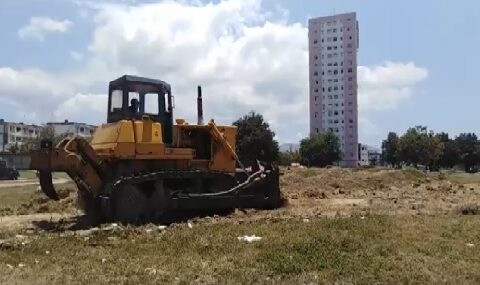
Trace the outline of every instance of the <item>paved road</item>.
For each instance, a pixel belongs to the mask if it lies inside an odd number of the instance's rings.
[[[19,180],[1,181],[0,184],[0,188],[6,188],[19,187],[33,185],[39,185],[39,183],[38,179],[25,179],[23,180]],[[71,180],[63,178],[62,178],[57,178],[53,179],[53,184],[62,184],[67,183]]]

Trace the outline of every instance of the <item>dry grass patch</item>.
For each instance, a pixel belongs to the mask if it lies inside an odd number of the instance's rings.
[[[110,284],[114,283],[131,284],[189,284],[193,283],[208,284],[392,284],[402,283],[407,284],[478,284],[480,280],[480,256],[477,243],[480,236],[480,221],[473,217],[461,216],[439,217],[383,217],[315,219],[306,222],[299,219],[236,223],[231,220],[212,221],[198,221],[191,229],[184,224],[175,225],[162,232],[153,226],[119,229],[111,231],[98,231],[88,235],[72,232],[27,234],[23,244],[14,236],[0,236],[6,241],[0,248],[0,283],[41,284]],[[236,237],[251,234],[263,237],[261,241],[250,244],[238,241]]]

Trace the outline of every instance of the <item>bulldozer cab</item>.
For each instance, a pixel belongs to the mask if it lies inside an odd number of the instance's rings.
[[[125,75],[109,83],[109,93],[107,123],[113,123],[122,120],[140,120],[146,116],[162,125],[163,141],[168,144],[172,143],[173,115],[173,110],[171,90],[171,86],[164,81],[134,76]]]

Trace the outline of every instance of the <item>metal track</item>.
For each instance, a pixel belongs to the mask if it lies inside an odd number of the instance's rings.
[[[225,176],[232,177],[231,173],[214,171],[192,170],[183,171],[173,170],[161,170],[163,171],[158,171],[128,176],[124,176],[116,180],[113,184],[110,190],[112,193],[119,188],[125,183],[141,183],[149,181],[155,181],[161,179],[169,179],[192,178],[213,178],[221,176]],[[199,194],[197,193],[187,194],[180,191],[171,194],[178,194],[182,196],[193,196],[197,197],[204,196],[217,196],[224,195],[239,191],[246,188],[252,184],[265,177],[263,169],[253,174],[241,183],[237,180],[237,185],[230,189],[216,193],[207,193]]]

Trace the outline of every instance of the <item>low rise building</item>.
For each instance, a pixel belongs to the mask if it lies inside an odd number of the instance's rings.
[[[368,151],[368,158],[370,165],[382,165],[382,154],[380,150],[376,148],[369,148]]]
[[[368,146],[364,144],[359,143],[358,146],[358,165],[360,166],[364,166],[369,165],[368,148]]]
[[[73,135],[77,135],[83,137],[88,137],[93,136],[94,133],[96,129],[96,126],[91,125],[83,123],[74,122],[70,122],[67,120],[63,121],[65,122],[50,122],[46,124],[47,127],[51,127],[54,131],[55,135],[62,135],[66,134]]]
[[[22,145],[38,138],[45,127],[51,127],[53,130],[56,136],[68,134],[69,135],[76,135],[84,137],[88,137],[92,136],[96,128],[96,126],[83,123],[71,122],[66,121],[58,123],[52,122],[45,125],[25,124],[21,122],[7,122],[0,118],[0,152],[12,152],[13,148],[17,151],[21,150]]]
[[[28,124],[12,122],[7,122],[1,119],[0,122],[1,151],[5,152],[9,152],[13,147],[19,147],[23,144],[39,136],[42,129],[42,126],[32,124]]]

